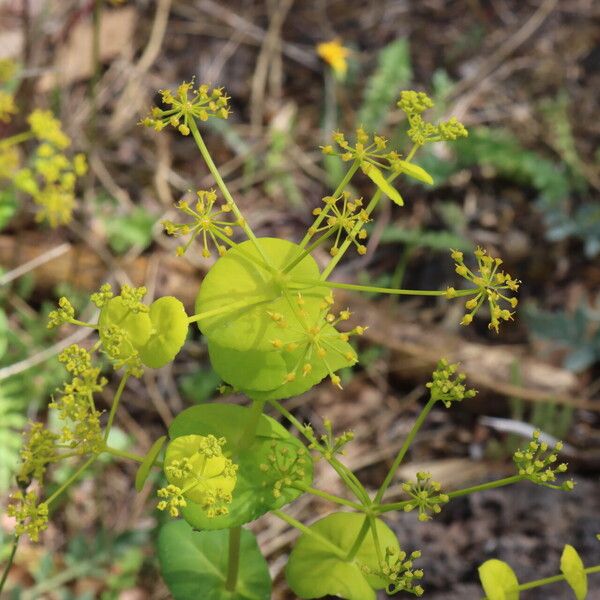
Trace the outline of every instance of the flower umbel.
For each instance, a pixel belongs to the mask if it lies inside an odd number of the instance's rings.
[[[310,441],[309,449],[317,451],[325,460],[330,460],[337,455],[343,455],[345,446],[354,439],[354,432],[349,430],[344,432],[338,436],[334,436],[332,422],[328,419],[323,419],[323,425],[326,432],[317,439],[311,426],[305,426],[304,433]]]
[[[553,484],[557,479],[556,475],[566,472],[568,467],[566,463],[560,463],[555,465],[558,459],[557,453],[561,451],[563,447],[562,441],[557,442],[552,451],[549,448],[548,443],[540,441],[540,431],[535,431],[532,436],[532,439],[525,448],[517,450],[513,455],[513,459],[520,475],[524,476],[534,483],[540,485],[554,489],[567,490],[569,491],[573,489],[575,484],[573,480],[567,480],[559,485]]]
[[[221,257],[226,251],[226,247],[220,242],[232,243],[229,239],[233,234],[233,226],[241,225],[240,221],[236,222],[227,221],[222,218],[232,211],[231,206],[225,203],[220,206],[218,210],[214,206],[218,196],[214,190],[196,192],[198,199],[193,209],[187,201],[182,200],[176,205],[179,210],[193,219],[193,223],[187,224],[180,224],[167,220],[162,223],[167,234],[177,237],[191,235],[186,245],[177,247],[177,253],[180,257],[185,253],[191,244],[198,236],[202,236],[202,256],[206,258],[212,256],[208,245],[211,241]]]
[[[306,451],[302,448],[297,450],[280,443],[272,442],[271,447],[271,451],[267,456],[267,462],[260,465],[260,470],[273,475],[275,480],[273,484],[273,494],[275,498],[279,498],[282,493],[282,489],[293,487],[295,483],[303,480],[305,476],[305,466],[308,460]]]
[[[455,269],[456,273],[477,287],[477,294],[465,303],[465,307],[468,311],[462,319],[461,324],[466,325],[470,324],[484,302],[487,300],[490,311],[490,321],[488,327],[498,333],[500,321],[512,320],[513,314],[508,308],[502,308],[502,302],[514,309],[518,303],[518,298],[505,295],[519,290],[520,282],[499,269],[503,261],[499,258],[494,258],[478,246],[474,253],[478,264],[478,272],[474,272],[466,266],[462,252],[453,249],[451,256],[455,263]]]
[[[210,435],[205,436],[197,435],[189,435],[177,437],[170,443],[165,457],[164,470],[170,485],[158,491],[159,498],[164,498],[156,505],[159,510],[169,509],[171,516],[178,516],[180,507],[185,507],[189,501],[200,506],[209,518],[228,514],[228,505],[232,500],[232,493],[236,483],[238,466],[224,456],[222,448],[227,440]]]
[[[464,382],[467,376],[462,373],[458,373],[458,363],[453,364],[449,364],[446,359],[441,359],[432,375],[432,381],[427,383],[426,386],[430,391],[432,400],[443,402],[446,408],[450,408],[453,402],[459,402],[466,398],[473,398],[478,392],[473,389],[467,389],[463,382]]]
[[[155,106],[151,111],[151,115],[142,120],[141,124],[153,128],[157,131],[161,131],[165,126],[170,125],[175,128],[183,135],[190,135],[190,120],[195,119],[205,121],[212,117],[216,118],[227,119],[230,113],[228,102],[229,98],[222,88],[211,88],[204,83],[194,90],[194,81],[182,83],[175,92],[168,90],[161,90],[162,103],[169,108],[163,109]]]
[[[391,595],[404,590],[417,596],[422,596],[424,592],[423,587],[417,583],[425,575],[422,569],[414,569],[413,561],[421,557],[421,551],[414,551],[408,556],[406,552],[389,547],[385,552],[385,556],[379,569],[375,571],[365,568],[365,572],[382,578],[387,582],[386,593]]]
[[[27,534],[33,542],[39,541],[39,534],[48,528],[48,505],[43,502],[39,503],[37,493],[33,491],[25,493],[21,491],[17,491],[12,496],[9,504],[7,508],[7,515],[16,518],[15,535],[20,535]]]
[[[332,140],[338,146],[340,150],[336,151],[332,145],[328,145],[321,147],[323,153],[327,155],[333,155],[338,156],[344,161],[358,160],[361,163],[370,163],[382,168],[389,168],[388,159],[390,154],[387,149],[388,142],[386,138],[376,135],[370,136],[362,127],[356,128],[356,140],[354,145],[349,144],[343,132],[335,131],[332,134]],[[394,153],[392,157],[398,156]]]
[[[431,473],[423,472],[416,473],[416,482],[412,483],[406,482],[402,484],[402,488],[412,499],[409,503],[404,506],[404,511],[409,512],[418,507],[418,519],[421,521],[426,521],[431,519],[431,515],[441,512],[441,505],[449,502],[449,496],[441,492],[441,483],[431,480]]]
[[[326,232],[321,239],[336,234],[334,243],[329,253],[334,256],[338,253],[342,237],[350,238],[352,242],[356,247],[359,254],[364,255],[368,248],[362,243],[367,237],[367,231],[362,226],[370,221],[369,215],[362,207],[362,198],[350,200],[351,196],[349,192],[344,192],[338,197],[329,196],[322,198],[326,208],[317,208],[312,211],[317,219],[307,232],[312,236],[322,232]],[[328,214],[323,223],[320,217],[324,211]],[[360,224],[361,228],[357,230],[356,224]]]

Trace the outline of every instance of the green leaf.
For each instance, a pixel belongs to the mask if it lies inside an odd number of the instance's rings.
[[[144,346],[139,349],[140,357],[144,365],[153,368],[159,368],[171,362],[178,353],[185,342],[188,330],[188,318],[183,305],[179,300],[171,296],[165,296],[154,301],[149,308],[149,316],[152,326],[150,337]]]
[[[381,192],[390,198],[395,203],[400,206],[404,206],[404,201],[399,193],[385,178],[382,172],[375,166],[369,163],[366,163],[361,166],[362,171],[375,183]]]
[[[158,555],[162,575],[175,600],[269,600],[271,596],[271,582],[267,562],[261,553],[253,534],[245,529],[241,529],[239,569],[235,591],[228,591],[225,586],[227,578],[228,564],[229,532],[225,530],[221,531],[194,531],[184,520],[170,521],[161,528],[158,538]]]
[[[564,548],[560,562],[560,569],[569,585],[572,589],[577,600],[583,600],[586,598],[588,589],[587,578],[584,565],[580,557],[575,548],[567,544]]]
[[[488,600],[519,600],[518,580],[512,568],[505,562],[496,559],[492,559],[483,563],[478,570],[481,583]]]
[[[167,439],[167,436],[162,436],[156,440],[144,458],[144,460],[140,465],[136,474],[135,481],[135,488],[137,492],[141,491],[146,481],[152,467],[163,446]]]
[[[450,247],[458,250],[467,252],[473,250],[473,244],[466,238],[448,231],[423,230],[419,229],[408,229],[395,225],[390,225],[384,229],[380,241],[382,243],[402,243],[410,246],[447,252]]]
[[[287,324],[294,325],[298,320],[297,313],[284,294],[284,281],[260,264],[262,259],[251,241],[246,241],[231,249],[215,263],[203,280],[196,302],[196,313],[221,309],[225,306],[231,305],[231,310],[212,317],[208,316],[199,320],[198,324],[203,334],[225,347],[243,351],[249,350],[266,351],[273,349],[272,340],[279,337],[284,343],[292,341],[298,335],[293,326],[282,327],[268,315],[278,313]],[[276,270],[281,269],[302,252],[299,246],[285,240],[270,238],[259,238],[258,242]],[[315,260],[309,254],[285,276],[288,281],[300,280],[318,280],[320,273]],[[325,288],[315,288],[303,293],[305,317],[309,321],[315,320],[319,313],[322,300],[326,292]],[[245,302],[249,305],[240,308]]]
[[[426,170],[419,166],[415,164],[403,160],[399,160],[394,163],[394,168],[407,175],[417,180],[430,185],[434,185],[434,181],[432,177]]]
[[[343,558],[351,549],[364,522],[365,517],[357,513],[334,513],[316,522],[308,528],[316,535],[302,534],[291,552],[285,572],[287,581],[296,595],[303,599],[316,598],[332,595],[351,600],[376,600],[375,590],[384,588],[386,583],[378,577],[364,574],[363,565],[376,571],[379,567],[377,552],[372,535],[367,535],[354,558],[348,561]],[[376,526],[381,549],[389,547],[398,552],[399,546],[395,533],[382,521],[376,519]]]
[[[250,421],[250,409],[241,406],[215,403],[192,407],[179,414],[172,423],[169,429],[171,439],[186,435],[212,435],[225,437],[227,442],[223,448],[224,454],[239,466],[236,486],[233,492],[233,502],[228,506],[230,514],[209,518],[200,506],[188,500],[188,505],[182,509],[182,516],[196,529],[219,529],[235,527],[251,521],[271,510],[281,507],[298,497],[302,491],[287,487],[283,488],[280,497],[276,498],[273,493],[273,484],[278,477],[270,471],[264,472],[261,468],[261,464],[269,464],[268,455],[273,452],[272,444],[286,448],[291,454],[304,450],[304,445],[273,419],[262,414],[257,425],[255,441],[249,446],[238,452],[238,446]],[[302,483],[311,485],[313,473],[312,463],[308,461]]]
[[[377,56],[377,68],[367,83],[364,100],[359,112],[358,122],[368,131],[374,131],[383,123],[401,89],[409,83],[412,77],[412,72],[408,40],[404,38],[398,38],[382,49]]]
[[[4,190],[0,191],[0,230],[2,230],[8,223],[17,211],[18,203],[14,189],[9,190]]]

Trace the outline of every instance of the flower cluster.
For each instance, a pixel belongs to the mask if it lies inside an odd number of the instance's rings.
[[[341,389],[341,378],[335,373],[331,363],[331,355],[340,357],[350,366],[357,362],[356,352],[349,350],[341,350],[336,343],[338,341],[347,342],[352,335],[362,335],[367,328],[358,326],[347,332],[340,333],[335,327],[342,321],[346,321],[351,318],[351,313],[348,309],[340,311],[337,317],[331,310],[335,300],[330,292],[321,303],[321,311],[314,323],[309,325],[303,318],[302,307],[304,303],[303,295],[299,291],[296,300],[300,318],[298,322],[302,329],[287,323],[281,314],[273,312],[269,313],[270,318],[282,328],[289,328],[299,336],[285,343],[279,337],[271,340],[272,348],[290,353],[300,352],[295,364],[287,374],[284,383],[295,381],[301,370],[303,376],[309,376],[318,365],[324,366],[326,371],[334,385]]]
[[[273,485],[273,494],[275,498],[279,498],[282,493],[282,489],[292,487],[305,478],[306,474],[305,468],[308,460],[305,449],[296,450],[280,443],[271,442],[271,450],[267,456],[267,462],[260,465],[261,472],[273,474],[275,478]]]
[[[72,380],[64,384],[63,388],[57,397],[53,399],[49,406],[57,411],[63,425],[58,440],[61,445],[66,446],[74,450],[79,454],[94,453],[100,452],[104,445],[100,420],[101,413],[96,410],[93,398],[95,393],[100,393],[108,383],[106,378],[100,376],[100,369],[93,366],[90,354],[83,348],[74,344],[59,354],[59,360],[72,376]]]
[[[195,127],[195,119],[205,121],[212,117],[216,118],[227,119],[230,113],[229,98],[222,88],[211,88],[204,83],[194,90],[194,81],[182,83],[175,92],[166,89],[160,91],[162,102],[167,108],[163,109],[158,107],[153,108],[150,115],[141,121],[141,124],[153,128],[158,132],[168,125],[177,129],[183,135],[190,135],[191,127]]]
[[[330,460],[337,455],[343,455],[345,446],[354,439],[354,432],[349,430],[344,432],[338,436],[334,436],[332,422],[328,419],[324,419],[323,424],[325,431],[318,439],[314,434],[312,427],[308,425],[304,427],[304,433],[310,441],[308,448],[316,451],[326,460]]]
[[[457,119],[453,117],[447,121],[435,125],[424,120],[421,114],[434,106],[433,102],[424,92],[408,91],[403,91],[397,106],[406,114],[410,127],[407,133],[412,142],[419,146],[429,143],[444,141],[453,141],[459,138],[468,136],[467,130]]]
[[[430,391],[431,399],[443,402],[446,408],[450,408],[453,402],[459,402],[466,398],[473,398],[478,392],[473,389],[467,389],[464,383],[466,375],[458,372],[459,363],[451,364],[445,359],[441,359],[432,375],[432,380],[425,385]]]
[[[483,249],[478,247],[474,253],[477,261],[478,269],[474,272],[466,266],[462,252],[453,249],[451,256],[455,263],[455,269],[456,273],[477,287],[476,295],[464,304],[467,311],[460,324],[466,325],[470,324],[484,302],[487,300],[490,312],[490,321],[488,327],[498,333],[500,321],[507,321],[513,319],[513,313],[509,309],[501,307],[502,302],[514,309],[518,303],[518,299],[513,296],[509,297],[505,294],[518,291],[520,282],[499,269],[503,261],[499,258],[492,257]],[[456,295],[454,288],[448,288],[446,294],[450,299]]]
[[[411,593],[417,596],[422,596],[424,592],[423,588],[418,582],[423,578],[424,574],[423,569],[414,569],[413,561],[421,557],[421,551],[414,551],[408,556],[406,552],[389,547],[386,550],[383,563],[378,570],[374,571],[365,567],[364,569],[365,573],[377,576],[387,582],[386,593],[390,595],[403,591]]]
[[[441,505],[449,502],[449,496],[441,492],[441,483],[431,480],[431,474],[426,472],[418,472],[416,475],[416,482],[406,482],[402,484],[402,490],[412,498],[408,503],[404,505],[404,511],[409,512],[418,508],[418,520],[423,521],[431,520],[431,514],[438,514],[441,510]]]
[[[324,61],[330,65],[335,74],[338,79],[342,80],[345,78],[347,71],[347,58],[351,52],[349,49],[343,46],[339,38],[336,38],[327,42],[321,42],[316,47],[317,53]]]
[[[224,203],[218,209],[214,206],[217,199],[215,190],[197,191],[197,201],[193,209],[186,200],[182,200],[176,205],[179,210],[193,219],[192,223],[178,223],[168,220],[162,222],[167,234],[177,237],[191,235],[186,244],[177,248],[177,253],[180,257],[185,253],[191,244],[198,236],[202,236],[202,256],[206,258],[212,256],[208,244],[212,243],[221,257],[227,249],[222,243],[232,244],[229,238],[233,235],[233,226],[241,226],[242,224],[239,220],[235,222],[224,220],[224,216],[231,212],[231,205]]]
[[[367,237],[367,232],[364,225],[370,221],[369,215],[362,207],[362,198],[350,200],[351,196],[349,192],[344,192],[338,197],[329,196],[322,198],[326,208],[315,208],[312,213],[317,217],[314,223],[308,230],[308,234],[312,237],[318,233],[325,232],[318,242],[335,234],[335,241],[329,252],[333,257],[338,253],[342,237],[349,238],[356,247],[359,254],[363,255],[368,251],[363,242]]]
[[[360,126],[356,131],[356,138],[354,146],[350,144],[343,133],[338,131],[333,132],[332,136],[332,140],[340,149],[336,151],[333,145],[328,145],[321,147],[322,151],[326,155],[333,155],[338,156],[344,161],[350,161],[354,160],[362,163],[369,163],[384,168],[388,168],[388,158],[390,154],[387,148],[388,144],[388,140],[382,136],[376,135],[371,136]]]
[[[21,463],[17,475],[17,479],[19,483],[25,486],[29,485],[33,479],[43,482],[48,463],[49,464],[57,460],[58,454],[56,445],[59,436],[45,428],[43,423],[36,422],[32,422],[28,431],[24,433],[24,440],[20,452]]]
[[[38,502],[38,498],[37,493],[33,491],[29,492],[17,491],[12,496],[7,508],[7,515],[16,519],[15,534],[18,536],[27,534],[32,541],[37,542],[41,532],[47,529],[48,523],[48,508],[47,504]]]
[[[76,154],[71,161],[63,152],[71,143],[70,138],[62,131],[60,123],[49,111],[35,110],[27,117],[31,132],[40,142],[32,158],[31,165],[14,172],[12,178],[16,188],[32,196],[34,203],[39,207],[35,220],[48,222],[51,227],[56,227],[70,222],[75,205],[75,190],[76,180],[87,172],[87,163],[84,154]]]
[[[158,490],[159,502],[157,506],[159,510],[168,510],[172,516],[178,516],[180,508],[187,506],[190,502],[200,506],[209,518],[228,514],[228,506],[232,501],[232,493],[236,484],[238,466],[224,456],[222,449],[227,440],[210,435],[205,436],[197,435],[188,435],[175,438],[169,445],[165,458],[164,469],[169,485]]]
[[[63,296],[59,300],[57,309],[51,311],[48,316],[47,328],[52,329],[66,323],[72,323],[75,318],[75,310],[69,299]]]
[[[18,112],[14,99],[14,95],[6,91],[0,90],[0,122],[6,123],[10,122],[13,116]]]
[[[557,474],[561,474],[566,472],[568,467],[566,463],[562,463],[556,464],[558,459],[558,453],[563,449],[563,443],[558,441],[551,452],[547,443],[540,441],[540,431],[535,431],[527,447],[518,450],[514,453],[513,458],[519,474],[525,477],[536,484],[555,489],[567,490],[569,491],[573,489],[575,484],[573,480],[567,480],[559,485],[553,484],[557,479]]]

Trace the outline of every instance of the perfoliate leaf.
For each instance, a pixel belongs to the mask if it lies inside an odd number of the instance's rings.
[[[260,551],[253,534],[245,529],[241,529],[240,550],[240,560],[236,588],[233,592],[226,589],[228,566],[229,531],[195,531],[183,519],[166,523],[161,529],[158,538],[158,554],[162,575],[175,600],[269,600],[271,596],[271,581],[267,563]]]
[[[369,163],[366,163],[361,166],[362,171],[375,183],[381,192],[390,198],[394,202],[400,206],[404,206],[404,201],[399,193],[385,178],[382,172],[375,166]]]
[[[286,578],[294,593],[301,598],[306,599],[332,595],[351,600],[376,600],[375,590],[385,588],[385,582],[378,577],[365,574],[364,567],[375,570],[379,568],[377,552],[371,535],[367,535],[353,560],[348,561],[343,558],[352,547],[366,517],[357,513],[333,513],[315,523],[309,527],[318,537],[302,534],[291,552],[286,569]],[[376,525],[381,548],[391,548],[398,552],[399,546],[395,535],[383,521],[377,520]]]
[[[162,436],[156,440],[144,458],[144,460],[140,465],[136,474],[135,483],[135,488],[137,492],[141,491],[150,472],[150,470],[161,450],[167,438],[166,436]]]
[[[154,368],[159,368],[171,362],[184,344],[188,330],[188,318],[183,305],[179,300],[171,296],[165,296],[154,301],[149,308],[149,316],[152,327],[151,333],[148,340],[144,346],[140,348],[140,357],[144,365]]]
[[[564,548],[560,562],[560,569],[569,585],[572,589],[577,600],[583,600],[586,598],[588,589],[587,578],[584,565],[580,557],[575,548],[567,544]]]
[[[274,483],[283,477],[271,468],[265,469],[264,465],[270,465],[269,456],[282,450],[290,457],[306,452],[304,445],[277,422],[262,414],[257,427],[255,441],[240,451],[239,444],[250,421],[250,410],[242,406],[216,403],[192,407],[179,414],[168,429],[171,439],[188,435],[212,435],[227,439],[223,449],[224,454],[239,466],[236,485],[232,493],[233,500],[228,506],[229,514],[209,518],[201,507],[188,499],[187,506],[182,509],[182,517],[196,529],[222,529],[234,527],[251,521],[271,510],[280,508],[301,495],[301,491],[291,487],[283,487],[278,495],[274,495]],[[313,473],[312,461],[306,460],[301,484],[311,485]]]
[[[519,600],[518,580],[512,568],[505,562],[496,559],[492,559],[483,563],[478,570],[481,583],[488,600]]]
[[[260,265],[262,258],[251,241],[245,241],[229,251],[215,263],[202,282],[196,302],[196,313],[221,309],[230,305],[232,310],[200,319],[198,323],[202,333],[222,346],[238,350],[268,351],[273,349],[271,342],[274,338],[280,338],[284,344],[293,341],[298,334],[294,326],[298,320],[297,313],[284,292],[281,281],[277,281],[272,272]],[[284,240],[272,238],[259,238],[258,243],[276,269],[282,269],[303,251],[299,246]],[[302,280],[318,280],[320,273],[315,260],[309,254],[286,275],[287,281]],[[316,288],[303,292],[305,317],[310,323],[318,316],[326,288]],[[274,320],[273,316],[281,316],[280,320]]]
[[[410,162],[399,160],[394,163],[394,167],[398,170],[405,174],[426,184],[433,185],[434,181],[432,177],[426,170],[419,166]]]

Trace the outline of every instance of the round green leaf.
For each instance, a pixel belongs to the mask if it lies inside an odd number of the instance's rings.
[[[224,454],[239,466],[236,485],[232,493],[233,497],[228,514],[209,518],[200,506],[189,500],[186,507],[182,507],[182,516],[196,529],[208,530],[230,528],[249,522],[270,511],[281,507],[297,498],[303,492],[289,487],[284,487],[279,498],[273,494],[273,484],[282,477],[269,470],[264,472],[260,465],[269,464],[268,456],[272,453],[274,443],[278,449],[286,448],[290,455],[305,451],[305,446],[276,421],[265,415],[261,415],[258,423],[255,440],[250,446],[238,451],[238,445],[251,418],[250,409],[241,406],[225,404],[209,404],[192,407],[182,412],[175,418],[169,429],[171,439],[187,435],[213,435],[226,438],[226,443],[223,449]],[[311,461],[307,461],[304,477],[302,483],[309,486],[312,482],[313,470]]]
[[[144,458],[143,462],[140,465],[136,474],[135,483],[135,488],[137,492],[140,492],[143,487],[153,465],[167,439],[167,436],[162,436],[156,440]]]
[[[303,599],[318,598],[328,595],[332,595],[351,600],[376,600],[375,590],[384,588],[386,584],[381,578],[363,573],[363,565],[374,570],[379,568],[377,552],[372,535],[367,535],[354,558],[348,562],[344,558],[352,547],[364,522],[365,516],[357,513],[333,513],[311,525],[310,529],[317,536],[302,534],[291,552],[286,569],[286,579],[296,595]],[[376,520],[377,531],[381,548],[390,547],[399,553],[399,544],[393,531],[382,521]]]
[[[116,296],[108,301],[101,310],[98,322],[100,339],[105,343],[105,332],[110,326],[115,326],[123,330],[131,344],[132,348],[125,347],[127,344],[121,344],[122,347],[121,352],[123,358],[131,354],[131,349],[138,350],[146,344],[150,337],[152,329],[152,324],[148,313],[139,312],[135,313],[125,304],[120,296]]]
[[[245,529],[241,529],[240,550],[240,561],[236,588],[233,592],[226,589],[228,561],[229,535],[228,530],[195,532],[184,520],[169,521],[161,528],[158,538],[158,554],[162,575],[175,600],[269,600],[271,596],[271,582],[267,562],[261,553],[253,534]]]
[[[264,352],[255,350],[243,351],[222,346],[217,341],[209,339],[208,344],[209,355],[212,367],[225,382],[242,391],[249,389],[267,391],[281,386],[288,371],[287,367],[281,352],[272,350]]]
[[[481,583],[488,600],[519,600],[518,580],[512,568],[505,562],[496,559],[492,559],[483,563],[478,570]]]
[[[196,313],[219,310],[228,305],[232,307],[229,311],[200,319],[198,323],[203,334],[223,346],[242,351],[251,350],[272,351],[272,340],[277,338],[286,343],[294,340],[298,334],[298,308],[295,302],[296,292],[286,291],[286,282],[297,280],[318,280],[320,271],[313,258],[309,254],[285,275],[274,274],[261,264],[262,258],[251,241],[246,241],[230,250],[214,264],[202,282],[196,302]],[[275,268],[280,271],[302,252],[299,246],[288,241],[274,238],[258,238],[258,243]],[[318,316],[323,298],[327,292],[326,288],[313,288],[303,293],[305,319],[312,321]],[[273,320],[272,315],[282,316],[280,321]]]
[[[153,368],[159,368],[171,362],[180,350],[186,339],[188,328],[188,318],[183,305],[178,299],[167,295],[156,300],[149,306],[149,317],[152,327],[150,335],[145,345],[140,348],[140,357],[144,365]]]
[[[588,589],[587,578],[584,565],[580,557],[575,548],[567,544],[564,548],[560,562],[560,568],[567,582],[572,589],[577,600],[583,600],[586,598]]]

